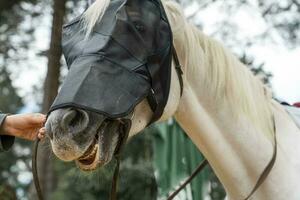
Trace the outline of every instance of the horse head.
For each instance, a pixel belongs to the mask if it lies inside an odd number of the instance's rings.
[[[170,81],[175,77],[172,68],[173,49],[171,28],[161,2],[157,0],[140,1],[136,0],[122,0],[106,1],[98,0],[82,15],[63,27],[63,51],[69,70],[68,74],[50,110],[46,126],[47,133],[51,140],[52,148],[56,156],[65,161],[75,161],[81,170],[92,170],[109,162],[118,151],[128,134],[131,136],[141,131],[149,124],[175,112],[175,105],[179,98],[179,94],[175,92],[174,98],[168,101],[170,90]],[[175,83],[179,91],[178,78]]]

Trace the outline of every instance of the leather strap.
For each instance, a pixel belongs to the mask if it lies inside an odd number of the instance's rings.
[[[254,187],[249,194],[244,200],[249,200],[251,197],[264,182],[273,168],[276,160],[277,154],[277,149],[276,124],[274,115],[273,115],[274,135],[274,143],[273,154],[271,159],[268,164],[263,171],[256,183]],[[191,175],[192,176],[188,177],[186,181],[167,198],[167,200],[172,200],[179,192],[183,190],[186,185],[190,183],[204,168],[208,163],[206,159],[205,158]]]
[[[164,107],[158,107],[158,102],[156,98],[155,89],[152,88],[147,98],[149,105],[150,106],[152,111],[154,111],[150,122],[149,121],[148,126],[150,125],[159,119],[163,113]],[[178,56],[173,44],[172,43],[171,51],[175,66],[176,73],[177,73],[180,85],[180,96],[182,96],[183,92],[183,73],[182,68],[179,61]]]
[[[122,137],[120,141],[121,141],[116,150],[114,154],[114,156],[116,160],[116,166],[114,172],[113,178],[111,186],[110,196],[110,200],[117,200],[118,181],[119,179],[120,161],[120,154],[121,154],[126,143],[129,135],[129,133],[131,126],[131,120],[127,119],[125,121],[125,127],[124,134],[120,136]]]
[[[170,195],[169,196],[167,199],[167,200],[171,200],[182,190],[186,187],[186,185],[190,183],[204,168],[204,167],[208,165],[208,161],[205,159],[204,159],[189,177],[185,180],[183,184]]]
[[[182,78],[183,74],[182,67],[180,64],[177,53],[175,49],[174,45],[172,45],[172,50],[173,58],[175,63],[175,67],[178,77],[180,85],[180,89],[181,93],[180,91],[181,97],[183,93],[183,76]]]
[[[110,196],[110,200],[117,200],[117,196],[118,186],[119,177],[120,161],[120,157],[116,157],[116,161],[117,163],[115,168],[112,182],[111,187]]]
[[[40,185],[38,176],[37,165],[37,161],[38,147],[40,140],[41,139],[37,138],[34,143],[33,147],[32,162],[32,169],[33,179],[37,194],[39,200],[43,200],[44,199],[43,196]]]
[[[268,164],[263,171],[256,183],[256,184],[250,193],[244,200],[249,200],[250,198],[264,182],[270,173],[274,166],[276,160],[277,154],[277,145],[276,126],[275,117],[273,114],[274,135],[274,141],[273,154],[271,159]]]

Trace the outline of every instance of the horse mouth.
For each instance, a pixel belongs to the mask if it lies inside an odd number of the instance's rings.
[[[103,166],[110,162],[122,143],[123,143],[123,137],[125,129],[123,124],[118,121],[111,121],[107,122],[104,122],[98,130],[96,135],[93,140],[91,144],[83,154],[75,161],[77,165],[81,170],[86,171],[90,171],[94,170],[99,167]]]
[[[97,139],[95,138],[92,143],[86,151],[81,157],[79,157],[77,161],[82,165],[88,166],[93,164],[96,158],[97,152],[98,150]]]

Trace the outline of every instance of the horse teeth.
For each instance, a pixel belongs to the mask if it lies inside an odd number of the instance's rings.
[[[80,160],[86,160],[94,157],[94,156],[97,152],[97,148],[95,145],[91,153],[90,154],[80,158]]]

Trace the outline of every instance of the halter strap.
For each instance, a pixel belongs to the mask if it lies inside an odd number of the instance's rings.
[[[273,114],[274,134],[274,141],[273,154],[271,159],[268,164],[263,171],[256,183],[256,184],[250,193],[244,200],[249,200],[250,198],[264,182],[270,173],[274,166],[276,160],[277,154],[277,143],[276,130],[276,126],[275,117]]]
[[[163,112],[164,107],[158,108],[157,109],[158,103],[156,99],[154,89],[151,89],[150,93],[147,97],[147,99],[152,111],[154,111],[150,122],[149,122],[148,126],[158,120],[161,116]],[[182,68],[179,61],[177,53],[173,44],[172,43],[171,51],[175,66],[176,73],[177,73],[180,86],[180,96],[182,96],[183,92],[183,73]]]
[[[182,78],[183,74],[182,67],[179,61],[177,53],[175,49],[174,44],[172,46],[172,53],[175,64],[175,69],[177,73],[179,81],[180,87],[180,94],[182,97],[183,91],[183,76]]]

